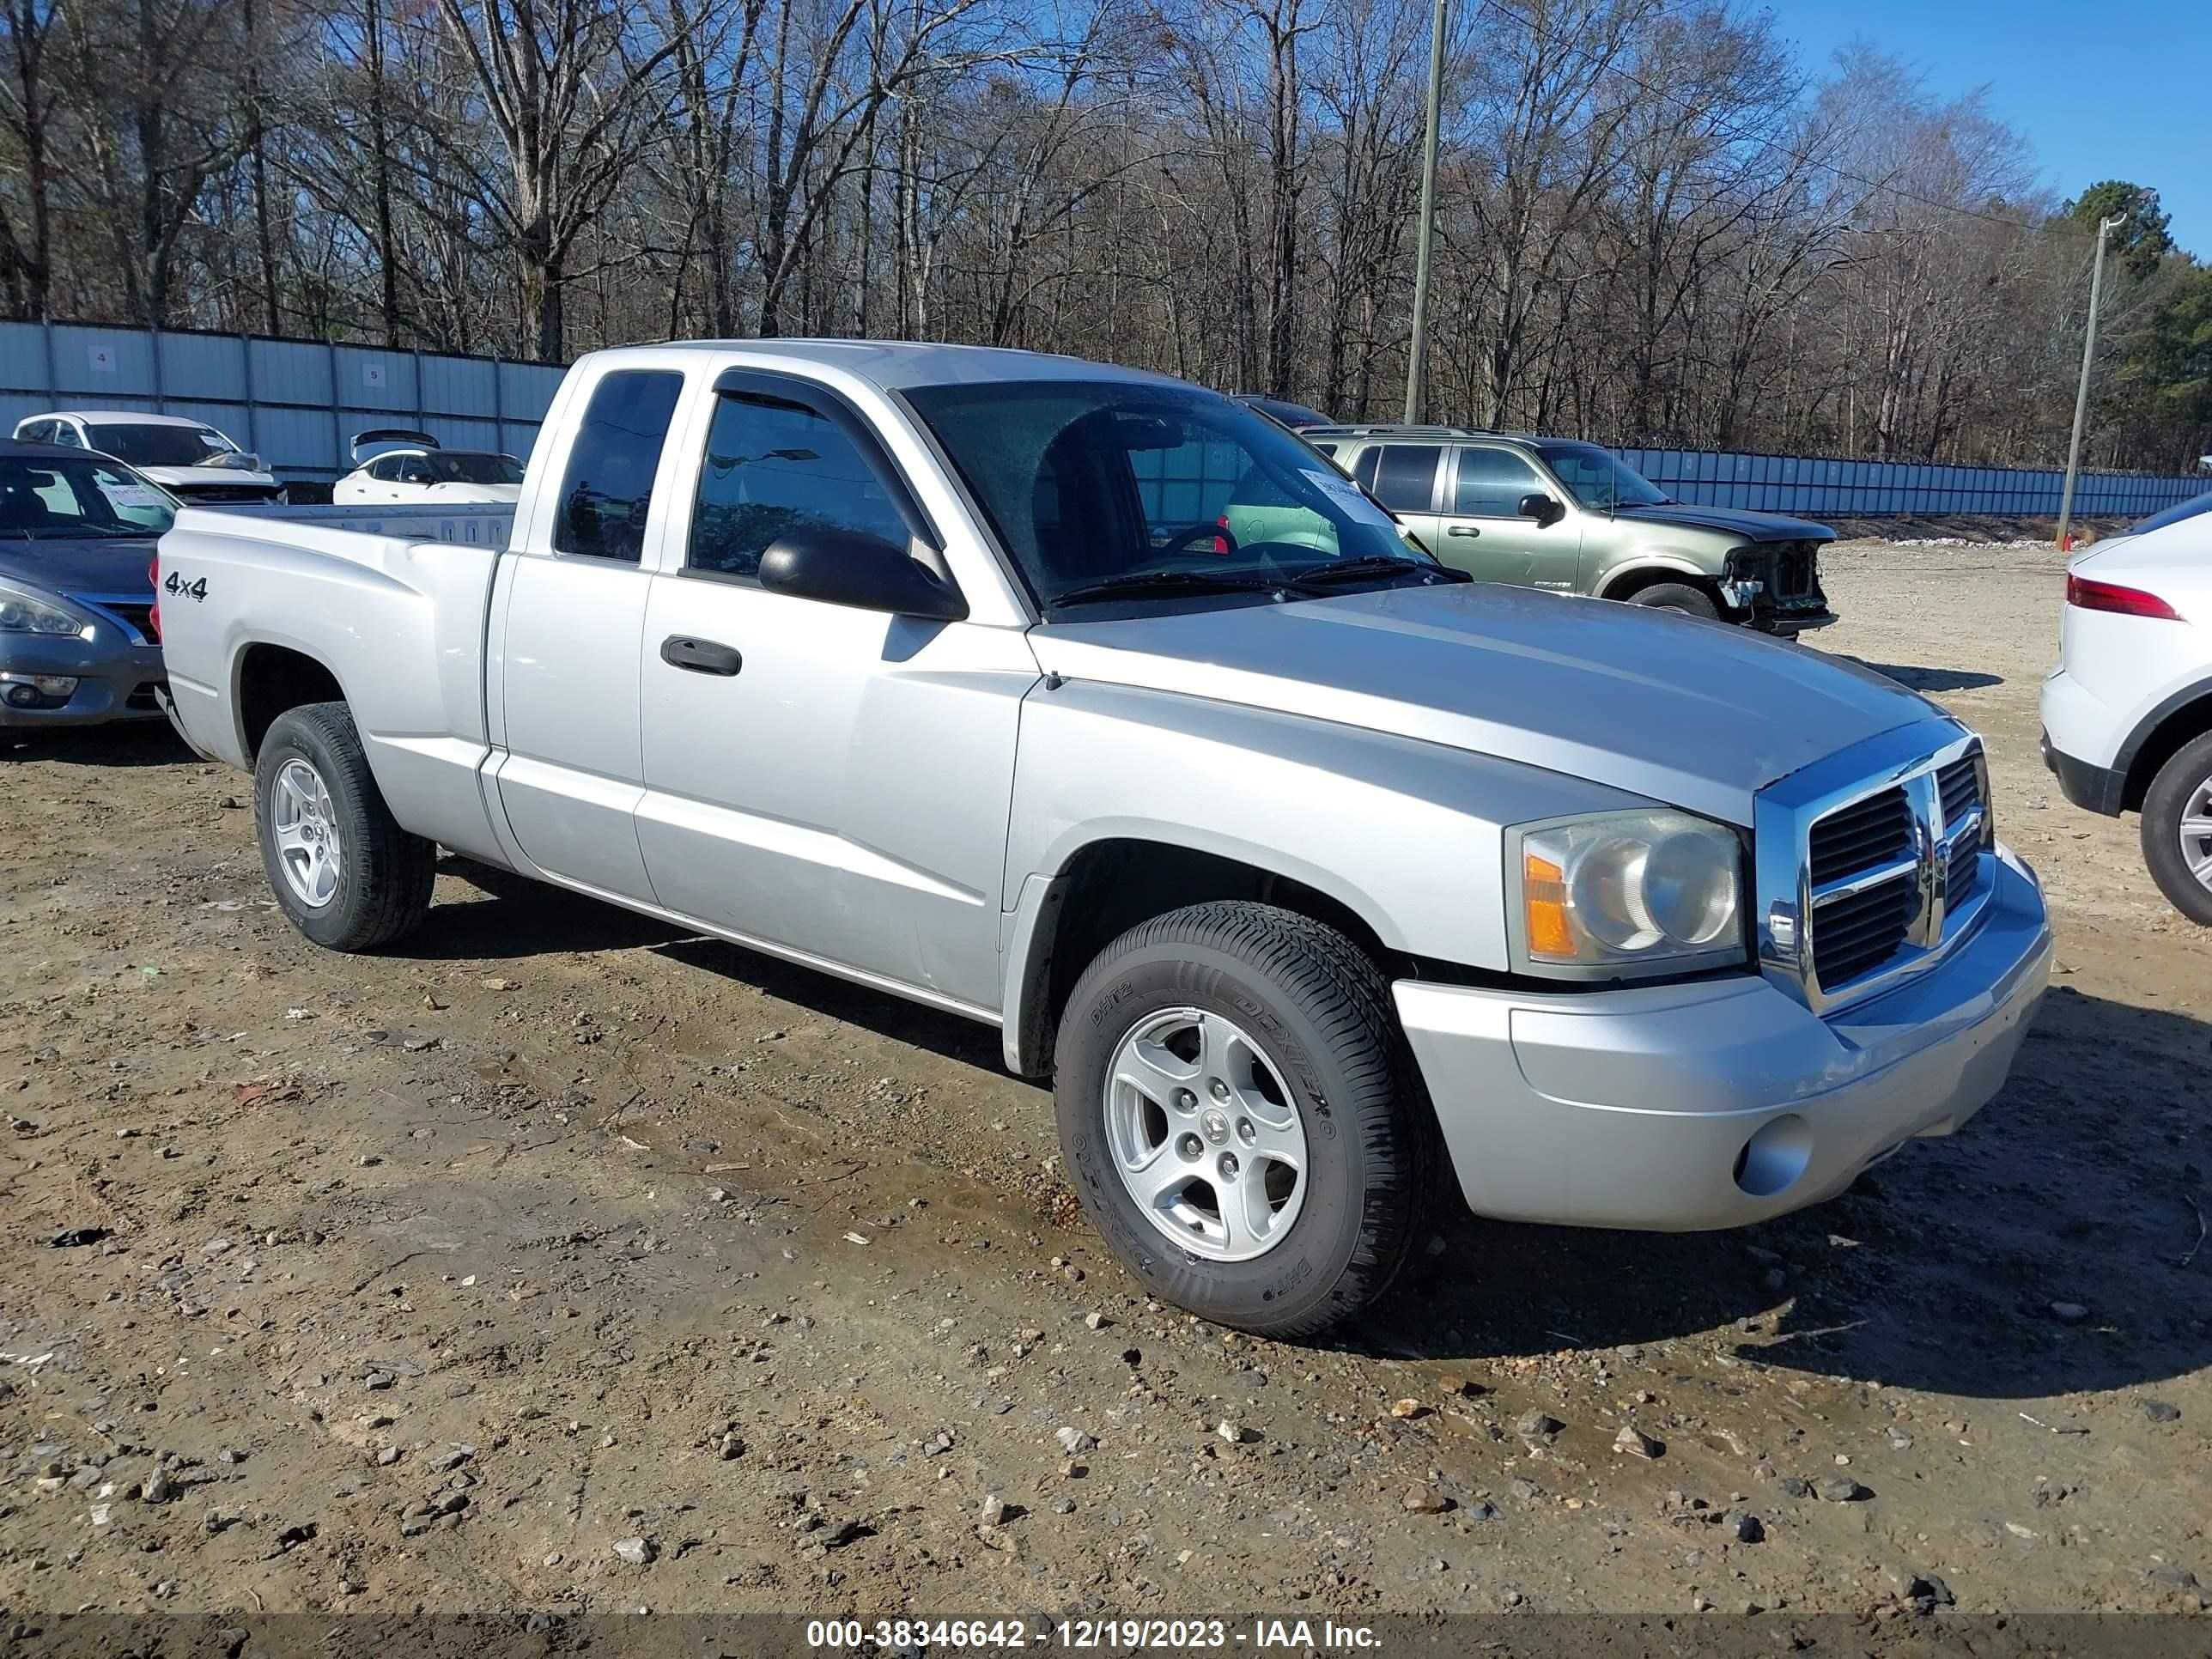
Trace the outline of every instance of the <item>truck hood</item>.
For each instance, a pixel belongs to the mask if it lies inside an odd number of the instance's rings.
[[[1824,542],[1835,541],[1838,533],[1832,527],[1815,522],[1759,512],[1669,502],[1650,507],[1623,507],[1613,515],[1622,520],[1713,530],[1754,542],[1815,540]]]
[[[149,573],[155,546],[154,537],[98,538],[58,538],[27,540],[0,537],[0,581],[52,594],[82,594],[118,599],[152,599],[153,592]]]
[[[1389,732],[1568,774],[1741,826],[1751,823],[1753,793],[1768,783],[1862,739],[1930,716],[1934,707],[1894,682],[1851,663],[1725,625],[1626,605],[1485,583],[1380,591],[1328,599],[1039,627],[1030,633],[1042,669],[1062,677],[1209,698]]]

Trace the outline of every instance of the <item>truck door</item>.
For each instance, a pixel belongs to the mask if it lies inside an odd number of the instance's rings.
[[[1505,446],[1471,444],[1458,447],[1446,484],[1445,510],[1440,516],[1441,544],[1432,547],[1441,559],[1486,580],[1571,592],[1577,585],[1582,520],[1571,510],[1546,526],[1520,514],[1520,502],[1532,493],[1547,495],[1565,509],[1560,491],[1516,451]]]
[[[501,561],[504,595],[495,595],[493,738],[506,751],[495,768],[497,793],[508,830],[526,860],[545,873],[594,890],[650,903],[653,897],[632,817],[644,787],[639,726],[638,667],[649,580],[643,561],[666,437],[684,382],[676,370],[623,369],[601,374],[580,404],[557,404],[546,432],[574,422],[563,474],[550,507],[518,524],[516,551]]]
[[[687,422],[686,447],[698,465],[685,514],[672,514],[668,544],[647,599],[640,673],[645,793],[636,811],[637,835],[659,904],[724,931],[985,1011],[998,1006],[1000,900],[1020,701],[1039,674],[1018,629],[902,617],[766,591],[757,580],[763,553],[786,529],[816,525],[864,532],[928,555],[936,532],[868,419],[830,388],[793,376],[744,369],[722,374],[711,403]]]

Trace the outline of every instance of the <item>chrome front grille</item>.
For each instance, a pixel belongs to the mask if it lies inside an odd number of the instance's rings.
[[[1902,944],[1920,903],[1919,884],[1911,871],[1815,903],[1809,941],[1819,980],[1824,986],[1841,987],[1893,958]]]
[[[1826,886],[1910,858],[1913,844],[1913,819],[1905,790],[1901,787],[1879,793],[1826,816],[1814,824],[1809,839],[1808,853],[1811,878],[1816,887]]]
[[[1819,1012],[1868,996],[1933,962],[1975,922],[1988,888],[1983,860],[1995,854],[1988,829],[1986,766],[1978,740],[1947,720],[1887,732],[1769,787],[1759,795],[1754,818],[1761,969]]]
[[[1937,769],[1937,788],[1944,825],[1954,826],[1947,868],[1948,901],[1954,906],[1975,889],[1980,872],[1980,855],[1991,837],[1988,835],[1984,758],[1978,750]]]

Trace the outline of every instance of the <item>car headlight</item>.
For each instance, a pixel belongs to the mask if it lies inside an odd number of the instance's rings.
[[[1747,960],[1743,918],[1744,843],[1736,830],[1673,810],[1655,807],[1510,827],[1507,831],[1507,867],[1513,887],[1511,917],[1516,966],[1553,975],[1604,977],[1680,972],[1744,963]]]
[[[91,624],[84,618],[26,591],[0,586],[0,633],[11,633],[89,637]]]

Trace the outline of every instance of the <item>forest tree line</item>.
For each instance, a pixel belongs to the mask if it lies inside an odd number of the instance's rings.
[[[1406,379],[1430,15],[1427,0],[0,0],[0,307],[13,318],[117,320],[564,361],[595,346],[675,337],[811,335],[922,337],[1064,350],[1313,404],[1341,418],[1395,418]],[[1579,434],[1603,441],[2004,465],[2063,458],[2099,216],[2127,209],[2108,268],[2088,464],[2176,471],[2212,449],[2212,270],[2172,245],[2150,184],[2107,183],[2064,202],[2043,189],[2030,148],[1974,98],[1943,100],[1900,63],[1865,49],[1808,64],[1765,13],[1728,0],[1453,0],[1449,15],[1427,380],[1429,418]]]

